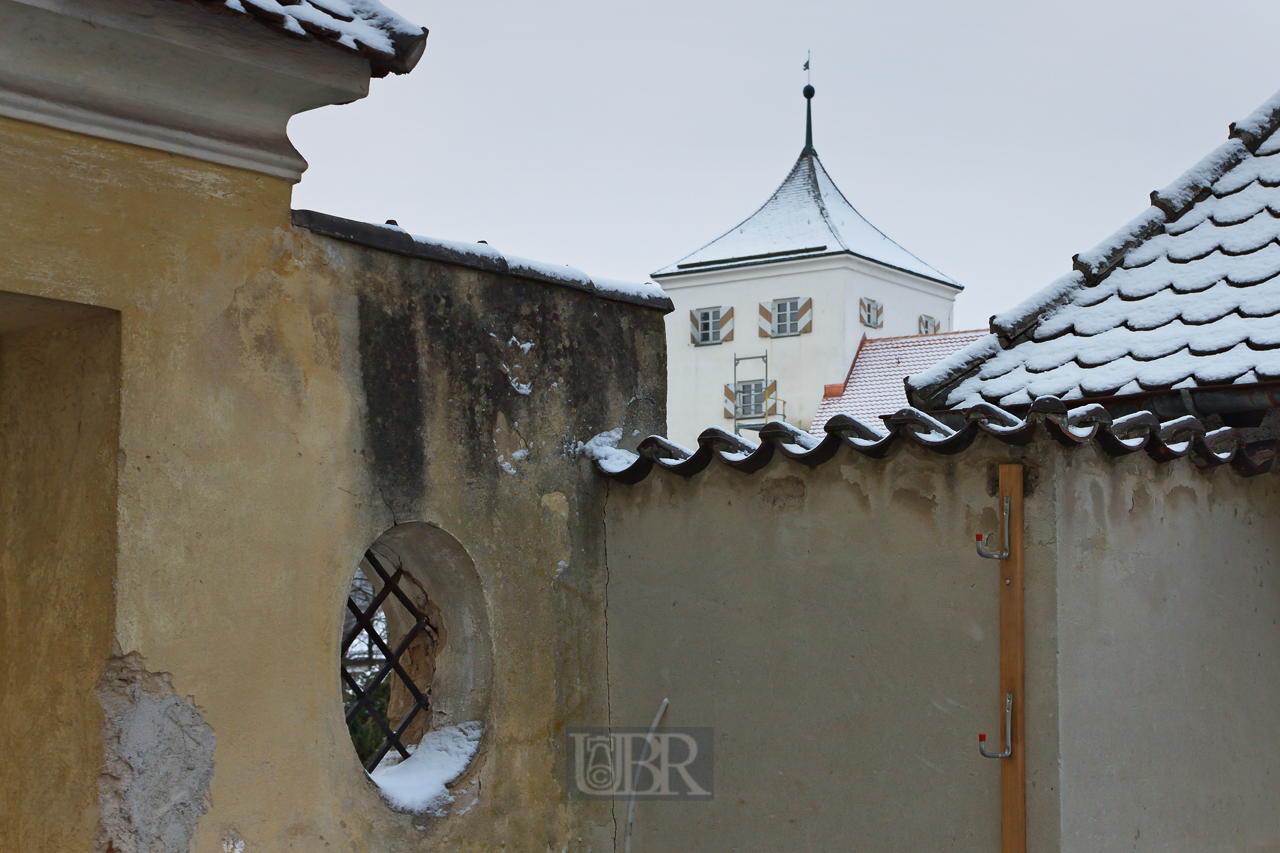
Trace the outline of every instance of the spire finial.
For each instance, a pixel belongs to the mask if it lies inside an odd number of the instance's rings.
[[[803,68],[806,72],[807,81],[802,93],[806,100],[806,141],[804,150],[801,154],[814,154],[812,127],[812,99],[815,93],[815,89],[809,82],[810,65],[811,59],[808,51]]]

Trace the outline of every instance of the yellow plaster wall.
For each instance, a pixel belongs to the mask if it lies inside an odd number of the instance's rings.
[[[98,305],[118,312],[121,334],[115,638],[121,653],[138,652],[152,672],[165,672],[217,734],[210,807],[194,835],[200,851],[243,840],[248,850],[498,849],[598,850],[611,846],[614,826],[609,804],[567,802],[563,789],[563,727],[606,724],[602,484],[572,447],[601,429],[661,431],[665,381],[660,314],[600,300],[591,295],[397,256],[318,237],[289,225],[290,185],[281,180],[0,118],[1,290]],[[338,676],[338,637],[347,587],[363,550],[394,524],[416,520],[438,525],[466,548],[484,587],[493,647],[493,683],[474,791],[444,820],[391,813],[361,771],[342,720]],[[367,403],[369,377],[398,370],[397,355],[375,352],[379,332],[360,325],[370,317],[400,318],[421,376],[413,401],[423,413],[411,436],[425,448],[426,467],[415,481],[390,491],[370,438],[384,429]],[[500,467],[499,448],[528,448],[516,475]],[[537,341],[531,358],[515,362],[510,337]],[[536,388],[530,397],[517,393],[505,371],[515,369]]]
[[[109,311],[93,318],[76,317],[73,306],[50,305],[36,328],[6,329],[0,319],[0,370],[0,755],[6,756],[0,775],[0,849],[16,851],[90,850],[96,832],[99,770],[102,764],[101,713],[93,691],[111,647],[114,612],[112,582],[115,566],[115,494],[119,391],[119,323]],[[0,315],[16,316],[22,309],[0,296]]]
[[[179,695],[191,697],[219,736],[213,815],[238,796],[217,794],[224,778],[266,812],[310,786],[314,772],[297,779],[285,751],[315,753],[317,727],[302,725],[284,739],[262,720],[320,718],[327,710],[316,696],[290,688],[290,674],[326,683],[334,679],[332,662],[305,651],[333,644],[317,630],[278,631],[280,624],[329,625],[333,604],[313,579],[317,568],[348,560],[368,526],[358,499],[336,487],[316,489],[315,480],[331,475],[345,485],[356,479],[350,446],[354,400],[340,370],[333,294],[309,290],[290,254],[289,191],[287,182],[148,150],[5,120],[0,125],[0,218],[1,290],[104,306],[118,311],[122,330],[116,641],[122,652],[139,652],[152,671],[170,672]],[[324,750],[331,755],[339,745],[330,726]],[[236,699],[226,690],[228,678],[239,680]]]

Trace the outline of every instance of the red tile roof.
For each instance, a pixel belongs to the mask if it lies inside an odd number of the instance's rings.
[[[880,416],[895,413],[908,405],[904,388],[904,377],[917,373],[986,335],[985,329],[937,334],[870,339],[864,336],[843,386],[826,386],[827,390],[838,392],[822,399],[809,431],[816,435],[823,435],[825,422],[836,413],[846,414],[878,429],[882,428]]]

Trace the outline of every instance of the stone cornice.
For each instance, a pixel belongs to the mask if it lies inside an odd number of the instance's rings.
[[[288,139],[285,127],[294,114],[317,107],[356,100],[368,94],[369,61],[318,44],[276,38],[255,22],[211,14],[201,8],[159,0],[0,0],[0,115],[101,138],[133,144],[296,181],[307,165]]]

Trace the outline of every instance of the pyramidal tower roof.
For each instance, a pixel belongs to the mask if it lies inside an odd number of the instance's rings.
[[[811,112],[813,86],[806,86],[804,92],[807,102],[806,145],[787,177],[765,204],[739,225],[691,254],[652,274],[657,278],[834,255],[849,254],[958,288],[959,284],[894,242],[863,218],[843,196],[822,165],[813,146]]]

